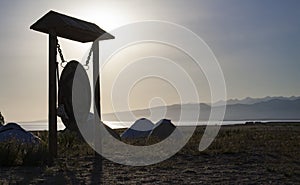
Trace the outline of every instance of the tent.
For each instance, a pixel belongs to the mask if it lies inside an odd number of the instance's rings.
[[[132,139],[147,138],[151,131],[154,125],[151,121],[145,118],[142,118],[138,120],[134,122],[134,123],[131,127],[124,131],[121,135],[121,139]]]
[[[16,123],[9,123],[5,125],[0,127],[0,142],[18,141],[19,142],[29,144],[38,144],[40,143],[40,139],[36,136],[29,132],[25,130],[20,126]]]
[[[165,139],[172,134],[172,133],[176,128],[176,127],[170,120],[166,119],[163,119],[158,122],[157,122],[149,135],[149,138],[153,138],[163,140]]]

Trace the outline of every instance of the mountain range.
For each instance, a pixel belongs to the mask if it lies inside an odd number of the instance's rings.
[[[267,96],[263,98],[255,98],[247,97],[243,99],[239,100],[240,99],[230,99],[226,101],[222,101],[222,100],[215,103],[212,105],[215,106],[224,105],[226,103],[227,105],[240,104],[253,104],[257,103],[264,102],[276,99],[279,100],[293,100],[300,99],[300,97],[294,96],[289,97],[277,96],[273,97],[269,96]]]
[[[156,117],[167,118],[176,121],[180,120],[181,116],[182,116],[181,111],[185,112],[183,121],[192,121],[196,119],[188,119],[196,117],[195,115],[199,114],[198,120],[203,121],[208,120],[212,110],[213,111],[219,112],[226,108],[224,120],[288,120],[300,120],[300,97],[276,97],[254,98],[248,98],[250,97],[241,100],[235,99],[231,99],[226,102],[224,101],[220,101],[211,105],[202,103],[196,104],[179,104],[171,105],[167,106],[155,107],[148,109],[135,110],[130,112],[126,111],[122,112],[103,114],[103,119],[107,121],[117,121],[121,119],[123,121],[134,121],[131,115],[132,114],[137,118],[145,117],[147,118]],[[197,107],[200,108],[200,115],[199,113]]]

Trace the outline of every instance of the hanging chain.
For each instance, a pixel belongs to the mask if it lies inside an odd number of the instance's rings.
[[[67,62],[64,58],[62,51],[62,50],[59,43],[58,44],[58,39],[57,41],[57,48],[61,61],[60,65],[64,68],[63,63],[67,63]],[[89,68],[89,64],[90,60],[93,50],[93,45],[90,49],[86,62],[84,65],[86,68],[87,71]]]
[[[87,71],[89,69],[89,65],[88,67],[90,60],[93,50],[93,45],[90,49],[86,62],[84,66],[85,66]]]
[[[60,63],[61,67],[65,67],[63,65],[63,63],[67,63],[67,61],[65,61],[62,51],[60,47],[60,43],[59,45],[58,41],[57,39],[57,49],[60,56],[61,61],[61,65]]]

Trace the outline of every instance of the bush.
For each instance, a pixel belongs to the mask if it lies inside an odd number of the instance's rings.
[[[47,148],[45,144],[41,142],[42,143],[36,144],[28,144],[22,143],[17,140],[11,140],[9,141],[0,143],[0,166],[9,166],[24,165],[28,166],[45,164],[48,156]]]
[[[40,165],[45,164],[48,158],[49,158],[49,154],[47,149],[47,145],[43,143],[39,145],[27,145],[24,149],[22,153],[22,157],[23,165],[30,166]]]
[[[18,162],[17,157],[18,159],[19,149],[19,145],[17,145],[12,141],[8,141],[10,142],[4,142],[0,144],[0,166],[10,166],[14,165]]]

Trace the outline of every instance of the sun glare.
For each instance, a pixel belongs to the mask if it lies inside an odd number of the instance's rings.
[[[128,12],[124,13],[120,10],[116,8],[113,9],[109,7],[97,6],[93,7],[92,7],[85,9],[86,10],[80,12],[78,15],[88,21],[96,23],[99,26],[106,31],[110,31],[123,25],[130,22],[130,17],[128,14]]]
[[[113,5],[107,6],[109,5],[102,5],[98,4],[94,6],[89,5],[78,7],[67,13],[72,16],[94,23],[104,30],[110,32],[115,29],[127,23],[131,22],[131,18],[128,14],[128,12],[125,13],[121,10],[117,8],[113,8],[112,9]],[[91,47],[91,43],[86,43],[84,44],[71,41],[64,39],[59,39],[63,49],[66,59],[75,59],[79,61],[84,61],[87,53],[90,47]]]

